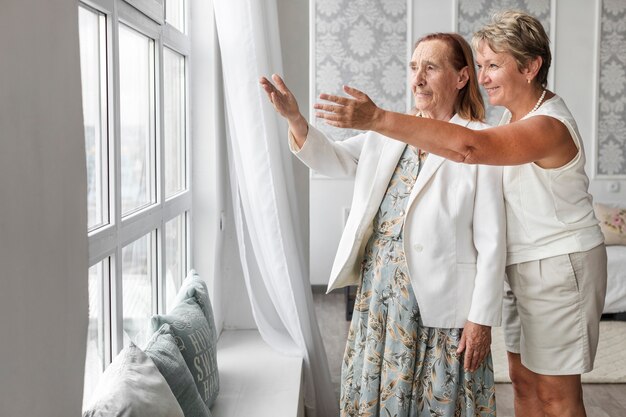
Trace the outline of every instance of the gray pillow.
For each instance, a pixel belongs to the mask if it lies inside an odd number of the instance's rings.
[[[212,335],[214,339],[213,343],[216,343],[217,337],[215,322],[207,286],[194,269],[191,269],[184,280],[175,298],[174,305],[193,297],[204,313]]]
[[[190,417],[211,417],[210,411],[200,396],[192,375],[187,366],[178,348],[169,324],[164,324],[154,333],[144,349],[144,351],[153,361],[167,382],[182,409],[185,416]]]
[[[91,404],[83,411],[83,417],[184,417],[183,412],[166,381],[150,358],[141,349],[132,344],[120,352],[106,369],[101,378],[91,400]]]
[[[204,314],[193,297],[177,304],[168,315],[154,315],[151,320],[152,330],[156,331],[164,324],[169,324],[177,345],[193,377],[200,396],[209,409],[218,395],[219,383],[216,356],[216,337],[212,334]]]

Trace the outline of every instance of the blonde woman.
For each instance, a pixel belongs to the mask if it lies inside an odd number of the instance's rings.
[[[291,150],[306,164],[325,175],[355,177],[353,202],[332,269],[328,291],[348,285],[359,285],[342,367],[340,409],[342,416],[420,417],[495,416],[495,392],[490,352],[491,326],[500,326],[505,252],[504,211],[501,168],[459,164],[372,132],[335,142],[307,123],[299,111],[295,99],[278,76],[274,76],[275,86],[265,77],[261,82],[276,110],[289,121]],[[482,129],[484,112],[469,44],[456,34],[432,34],[418,41],[410,63],[412,92],[419,118],[437,120],[443,124]]]
[[[513,382],[516,416],[585,416],[580,375],[592,369],[598,341],[599,325],[606,289],[606,254],[602,235],[592,209],[592,199],[588,191],[588,178],[584,170],[585,157],[576,123],[561,97],[546,89],[547,76],[551,61],[548,37],[538,19],[521,12],[509,11],[495,16],[492,22],[477,32],[473,38],[480,84],[485,88],[491,104],[507,108],[499,127],[477,131],[429,119],[418,119],[380,109],[363,93],[355,89],[344,88],[354,99],[323,94],[319,96],[332,104],[317,104],[318,116],[334,126],[373,130],[461,163],[504,165],[504,191],[507,220],[507,265],[508,287],[505,296],[504,323],[510,375]]]

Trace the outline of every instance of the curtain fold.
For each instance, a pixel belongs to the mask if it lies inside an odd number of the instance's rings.
[[[214,5],[216,23],[222,58],[229,136],[229,164],[236,226],[242,266],[254,317],[263,339],[276,350],[289,355],[299,355],[304,358],[305,408],[308,417],[329,417],[338,415],[338,405],[332,387],[325,351],[315,316],[310,285],[303,268],[304,260],[299,235],[299,216],[295,199],[296,193],[289,156],[283,151],[287,145],[287,125],[274,111],[258,82],[261,75],[282,72],[276,0],[239,0],[234,2],[216,1]]]

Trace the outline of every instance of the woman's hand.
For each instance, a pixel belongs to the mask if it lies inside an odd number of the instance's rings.
[[[343,128],[351,128],[363,130],[375,130],[376,123],[380,122],[384,116],[384,110],[380,109],[366,94],[358,90],[348,86],[344,86],[344,91],[354,98],[349,98],[326,94],[320,94],[320,99],[334,103],[335,104],[319,103],[314,104],[314,108],[321,111],[316,112],[317,117],[325,120],[326,123],[332,126]]]
[[[296,98],[287,87],[281,77],[273,73],[272,78],[276,85],[275,85],[265,77],[261,77],[260,83],[267,94],[270,101],[273,105],[276,111],[288,120],[296,119],[301,116]]]
[[[464,367],[466,371],[473,372],[477,369],[490,351],[491,339],[491,327],[482,325],[467,321],[462,331],[462,335],[460,341],[456,354],[460,354],[465,350],[464,361]]]
[[[300,113],[298,104],[295,97],[288,88],[280,76],[273,74],[272,79],[276,85],[275,85],[265,77],[261,77],[260,83],[267,94],[270,101],[273,105],[275,109],[279,114],[287,119],[291,131],[300,147],[303,145],[308,133],[308,124],[304,116]]]

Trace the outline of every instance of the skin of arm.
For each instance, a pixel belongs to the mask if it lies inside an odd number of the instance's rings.
[[[456,162],[472,164],[499,165],[516,165],[533,162],[543,168],[556,168],[564,165],[574,157],[578,151],[566,126],[556,119],[546,116],[537,116],[507,125],[476,131],[454,124],[387,111],[377,107],[367,95],[358,90],[345,86],[343,90],[354,98],[321,94],[320,99],[333,103],[315,103],[316,116],[323,119],[330,125],[343,128],[352,128],[375,131],[386,136],[400,140]]]
[[[266,77],[261,77],[259,81],[277,112],[287,119],[289,127],[298,146],[300,149],[305,144],[308,131],[308,124],[306,120],[299,110],[299,106],[295,97],[288,88],[280,76],[273,74],[272,79],[276,85],[272,84]]]

